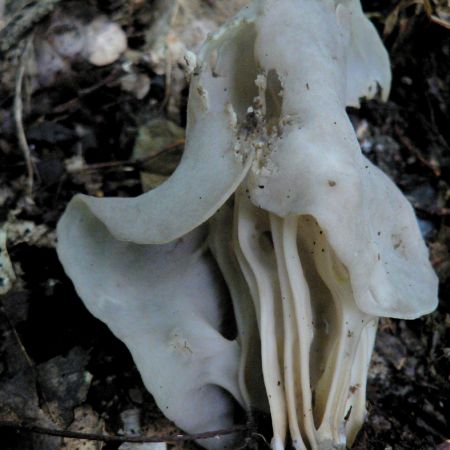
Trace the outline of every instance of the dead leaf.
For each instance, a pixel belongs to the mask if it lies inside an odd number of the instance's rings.
[[[98,415],[90,406],[85,405],[75,409],[74,414],[74,420],[68,429],[71,431],[86,433],[103,434],[105,429],[105,425],[103,420]],[[64,439],[62,444],[59,450],[101,450],[105,444],[100,441],[94,441],[74,439]]]
[[[81,404],[85,401],[92,378],[92,376],[85,368],[89,360],[89,356],[87,352],[78,347],[74,347],[67,356],[58,356],[44,363],[37,366],[38,379],[41,390],[44,395],[52,415],[67,426],[73,419],[73,411],[75,407]]]
[[[139,128],[138,135],[133,152],[133,159],[140,160],[149,159],[149,162],[144,164],[145,169],[141,173],[141,181],[144,192],[156,187],[160,184],[174,171],[178,164],[180,157],[174,150],[179,150],[180,144],[184,143],[185,130],[172,122],[162,118],[158,118]]]

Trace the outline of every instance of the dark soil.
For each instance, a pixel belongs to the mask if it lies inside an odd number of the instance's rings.
[[[126,32],[136,60],[133,70],[151,80],[151,89],[140,99],[120,86],[129,54],[106,67],[96,67],[84,61],[73,61],[70,69],[50,82],[32,86],[35,75],[25,75],[23,97],[23,123],[35,170],[32,201],[27,193],[27,174],[14,120],[16,75],[24,54],[24,42],[33,32],[36,40],[42,39],[52,18],[62,7],[54,1],[40,16],[33,13],[21,33],[7,27],[8,34],[17,33],[16,45],[5,50],[5,29],[0,30],[0,140],[0,225],[7,222],[15,231],[8,235],[8,249],[17,277],[14,287],[0,299],[0,415],[12,420],[38,420],[52,428],[64,428],[74,423],[75,408],[95,422],[99,431],[118,433],[122,426],[121,415],[125,410],[139,409],[143,429],[166,434],[179,431],[162,416],[144,387],[127,349],[98,321],[87,312],[60,265],[54,249],[54,232],[57,221],[71,197],[78,192],[109,196],[133,196],[142,193],[141,162],[131,161],[133,148],[139,131],[155,118],[169,118],[181,126],[185,124],[186,88],[178,102],[179,110],[167,112],[167,75],[161,74],[142,56],[147,50],[144,32],[152,23],[152,1],[90,0],[90,14],[105,14],[118,21]],[[450,284],[450,30],[430,21],[421,8],[414,6],[403,9],[385,41],[392,59],[393,75],[392,92],[388,103],[373,101],[350,113],[366,154],[394,179],[413,204],[429,247],[432,262],[440,278],[440,306],[434,313],[414,321],[381,320],[368,386],[368,418],[355,444],[355,449],[435,449],[450,438],[450,305],[448,301]],[[44,438],[0,427],[0,447],[5,450],[46,449],[64,448],[59,438]],[[181,147],[176,142],[147,170],[167,176],[180,156]],[[397,1],[364,2],[381,32]],[[24,2],[18,2],[8,10],[8,20],[26,17],[27,9],[21,11]],[[260,434],[271,436],[266,421],[262,418],[257,425]],[[81,164],[77,170],[66,161],[70,159]],[[252,448],[264,448],[262,441],[255,441]],[[57,386],[52,385],[51,376],[57,373]],[[194,444],[185,444],[176,448],[195,448]],[[107,444],[102,449],[118,448],[115,444]]]

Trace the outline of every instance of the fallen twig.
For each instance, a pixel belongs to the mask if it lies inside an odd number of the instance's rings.
[[[78,91],[77,96],[61,104],[54,107],[52,112],[56,114],[60,114],[68,112],[73,112],[77,104],[82,97],[89,95],[96,91],[104,86],[114,82],[118,80],[122,74],[121,71],[113,71],[105,78],[101,80],[97,83],[93,85]]]
[[[434,14],[433,13],[433,9],[430,0],[422,0],[425,13],[431,21],[445,28],[450,30],[450,22],[446,21],[446,20],[441,18]]]
[[[34,172],[31,157],[30,149],[26,137],[23,122],[23,111],[22,90],[26,64],[33,37],[29,37],[27,41],[20,59],[16,80],[15,89],[14,110],[14,114],[18,143],[25,159],[27,170],[27,191],[29,196],[32,197],[32,192],[34,180]]]
[[[446,217],[450,215],[450,208],[440,207],[425,207],[418,205],[413,205],[416,211],[417,211],[423,214],[432,218],[437,217]]]
[[[65,430],[61,430],[46,428],[30,424],[13,422],[14,421],[0,421],[0,428],[8,428],[16,430],[50,436],[61,437],[71,439],[79,439],[93,441],[98,441],[110,443],[150,443],[173,442],[182,442],[208,439],[247,431],[249,429],[244,425],[239,425],[231,428],[195,434],[179,434],[169,435],[147,436],[130,436],[108,435],[92,433],[84,433]]]
[[[175,150],[185,145],[185,140],[181,139],[166,147],[156,153],[152,155],[147,157],[127,160],[117,161],[112,161],[100,163],[86,165],[69,171],[71,173],[75,173],[93,171],[118,167],[127,166],[139,166],[152,160],[160,156],[166,152]]]
[[[441,170],[437,163],[431,162],[427,160],[415,146],[412,142],[404,133],[399,126],[395,126],[395,131],[400,141],[410,153],[411,153],[426,167],[431,170],[434,176],[438,178],[441,176]]]
[[[399,22],[399,18],[400,12],[412,6],[417,5],[422,7],[426,15],[430,21],[440,26],[450,30],[450,22],[434,14],[433,7],[430,0],[401,0],[396,6],[386,19],[383,34],[386,37],[390,35]]]

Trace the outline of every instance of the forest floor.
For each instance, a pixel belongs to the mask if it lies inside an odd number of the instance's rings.
[[[181,65],[185,47],[196,50],[204,35],[233,13],[243,1],[230,1],[228,7],[218,1],[196,0],[171,1],[117,0],[65,1],[55,0],[0,2],[0,420],[30,420],[50,428],[117,433],[135,431],[143,434],[180,432],[161,414],[144,386],[125,346],[87,312],[58,261],[55,249],[55,226],[70,198],[79,192],[100,196],[134,196],[162,182],[175,168],[183,148],[187,93]],[[392,58],[393,90],[387,104],[372,100],[350,114],[365,154],[393,179],[415,207],[423,235],[429,245],[431,261],[440,279],[440,305],[436,312],[414,321],[381,319],[368,382],[368,418],[353,447],[357,449],[450,449],[450,415],[450,83],[450,14],[444,2],[364,1],[368,13],[380,31]],[[112,449],[120,445],[42,436],[0,427],[1,450]],[[95,21],[106,30],[108,47],[95,56],[87,46],[88,25]],[[267,419],[257,423],[259,434],[270,436]],[[198,448],[193,443],[168,446],[172,448]],[[127,39],[127,50],[122,53],[123,31]],[[432,7],[433,20],[423,5]],[[8,266],[5,244],[13,267]],[[98,61],[109,56],[111,64]]]

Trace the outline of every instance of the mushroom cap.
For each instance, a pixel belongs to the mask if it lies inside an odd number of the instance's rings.
[[[372,25],[363,14],[358,0],[344,0],[339,2],[303,0],[300,14],[298,1],[255,0],[216,33],[210,36],[203,47],[192,75],[189,99],[185,150],[180,165],[171,177],[159,187],[134,199],[100,199],[84,196],[77,197],[78,204],[84,203],[118,239],[144,244],[167,243],[187,233],[210,218],[232,194],[245,177],[255,155],[255,145],[242,138],[243,129],[248,129],[247,112],[258,92],[255,82],[260,73],[268,74],[273,68],[282,76],[288,96],[283,105],[283,114],[297,113],[299,108],[311,116],[318,108],[326,106],[317,95],[304,96],[303,91],[310,75],[315,76],[318,88],[311,82],[312,88],[333,97],[339,96],[342,105],[355,105],[360,97],[373,97],[376,93],[374,86],[379,83],[384,96],[388,94],[390,82],[389,59],[380,39]],[[184,219],[176,221],[171,219],[175,215]],[[325,63],[326,70],[320,70]]]
[[[341,120],[328,117],[318,126],[305,127],[301,129],[294,125],[285,128],[269,163],[277,169],[268,176],[254,175],[248,177],[247,185],[253,202],[258,206],[283,217],[294,215],[312,215],[318,222],[339,259],[349,271],[355,301],[361,310],[371,315],[413,319],[433,311],[437,305],[438,279],[429,261],[428,251],[421,235],[412,206],[391,180],[380,170],[362,155],[348,119]],[[330,131],[336,130],[334,136]]]

